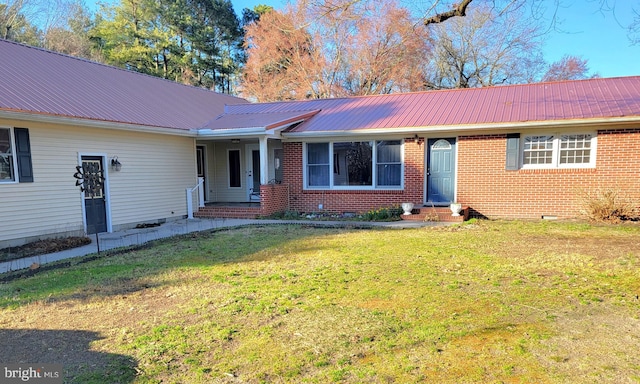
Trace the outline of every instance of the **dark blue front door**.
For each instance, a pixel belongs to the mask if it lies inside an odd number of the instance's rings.
[[[444,139],[429,139],[427,151],[427,202],[436,205],[447,205],[454,201],[455,187],[455,150],[456,138],[446,138]]]

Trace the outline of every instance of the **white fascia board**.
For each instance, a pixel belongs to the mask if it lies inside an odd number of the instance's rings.
[[[211,130],[213,129],[200,129],[194,130],[197,134],[198,138],[233,137],[263,135],[267,133],[264,127],[249,127],[247,128],[221,129]]]
[[[111,129],[129,131],[191,137],[197,136],[192,130],[176,128],[159,127],[125,123],[71,117],[50,115],[26,112],[6,111],[0,111],[0,118],[24,121],[36,122],[52,124],[60,124],[92,128]]]
[[[424,126],[414,127],[382,128],[354,130],[336,130],[326,131],[281,133],[283,139],[320,138],[331,137],[349,137],[379,135],[406,135],[438,133],[449,133],[453,134],[472,133],[478,131],[485,131],[506,132],[521,129],[530,129],[565,128],[569,129],[574,128],[590,128],[632,125],[640,123],[640,116],[631,116],[627,117],[619,117],[588,119],[559,120],[539,121],[496,123],[457,125]]]
[[[274,129],[267,129],[264,127],[251,127],[247,128],[223,129],[216,130],[204,129],[196,130],[197,134],[197,138],[205,139],[206,138],[223,138],[238,137],[236,138],[245,137],[256,137],[281,138],[280,131],[284,128]]]

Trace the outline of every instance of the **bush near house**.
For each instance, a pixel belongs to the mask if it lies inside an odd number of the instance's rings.
[[[595,222],[618,223],[629,220],[639,220],[640,213],[638,210],[639,203],[634,204],[631,200],[620,191],[613,189],[597,189],[582,192],[583,215],[591,221]]]

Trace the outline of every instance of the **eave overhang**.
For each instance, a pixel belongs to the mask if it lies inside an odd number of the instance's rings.
[[[439,134],[446,134],[459,135],[485,133],[498,133],[511,132],[519,130],[577,129],[584,129],[593,130],[612,127],[621,128],[637,127],[640,122],[640,116],[626,116],[622,117],[595,118],[585,119],[559,120],[516,122],[452,125],[381,128],[346,130],[336,130],[301,132],[282,132],[283,140],[295,141],[293,140],[335,137],[391,136],[402,136],[420,134],[426,135]]]
[[[260,137],[281,138],[281,132],[295,124],[300,123],[310,118],[321,111],[319,110],[301,111],[273,113],[229,114],[222,114],[201,128],[196,130],[198,138]]]
[[[113,129],[125,131],[172,135],[177,136],[192,137],[196,137],[197,133],[192,130],[178,128],[151,126],[121,122],[97,120],[92,119],[67,116],[53,115],[33,112],[0,110],[0,117],[5,119],[23,121],[76,126],[104,129]]]

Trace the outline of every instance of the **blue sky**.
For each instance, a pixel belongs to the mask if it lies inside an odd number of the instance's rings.
[[[565,54],[576,56],[587,59],[590,73],[597,73],[602,77],[610,77],[640,75],[640,45],[631,46],[627,34],[627,29],[633,18],[632,3],[640,9],[640,1],[626,0],[604,0],[605,5],[613,5],[613,9],[601,9],[601,0],[561,0],[562,6],[558,8],[556,20],[558,24],[555,31],[551,31],[547,36],[544,52],[544,59],[550,63],[558,60]],[[281,8],[286,0],[231,0],[239,17],[243,8],[252,8],[258,4],[270,5],[277,9]],[[547,9],[554,9],[555,0],[543,0],[547,3]],[[94,4],[100,1],[87,0],[87,5],[94,9]],[[119,0],[102,0],[102,2],[113,3]]]
[[[632,7],[632,2],[640,9],[640,2],[628,0],[609,1],[616,7],[611,10],[600,11],[600,2],[577,0],[566,3],[571,6],[558,9],[558,20],[560,24],[557,28],[567,32],[551,32],[546,42],[545,52],[545,58],[549,63],[558,60],[565,54],[575,55],[587,59],[591,72],[597,72],[603,77],[610,77],[636,75],[640,75],[640,45],[632,46],[627,35],[627,27],[631,24],[634,14]]]
[[[631,46],[627,34],[627,28],[632,21],[634,14],[632,8],[633,2],[640,9],[640,2],[629,0],[609,0],[605,2],[614,7],[602,10],[600,0],[561,0],[561,6],[557,8],[557,31],[551,31],[547,37],[544,52],[545,60],[550,63],[558,60],[567,54],[587,59],[590,73],[597,73],[602,77],[610,77],[640,75],[640,45]],[[282,7],[283,0],[231,0],[239,16],[243,8],[252,8],[258,4],[265,4],[270,5],[277,9]],[[547,9],[551,11],[555,9],[553,0],[545,0]]]

